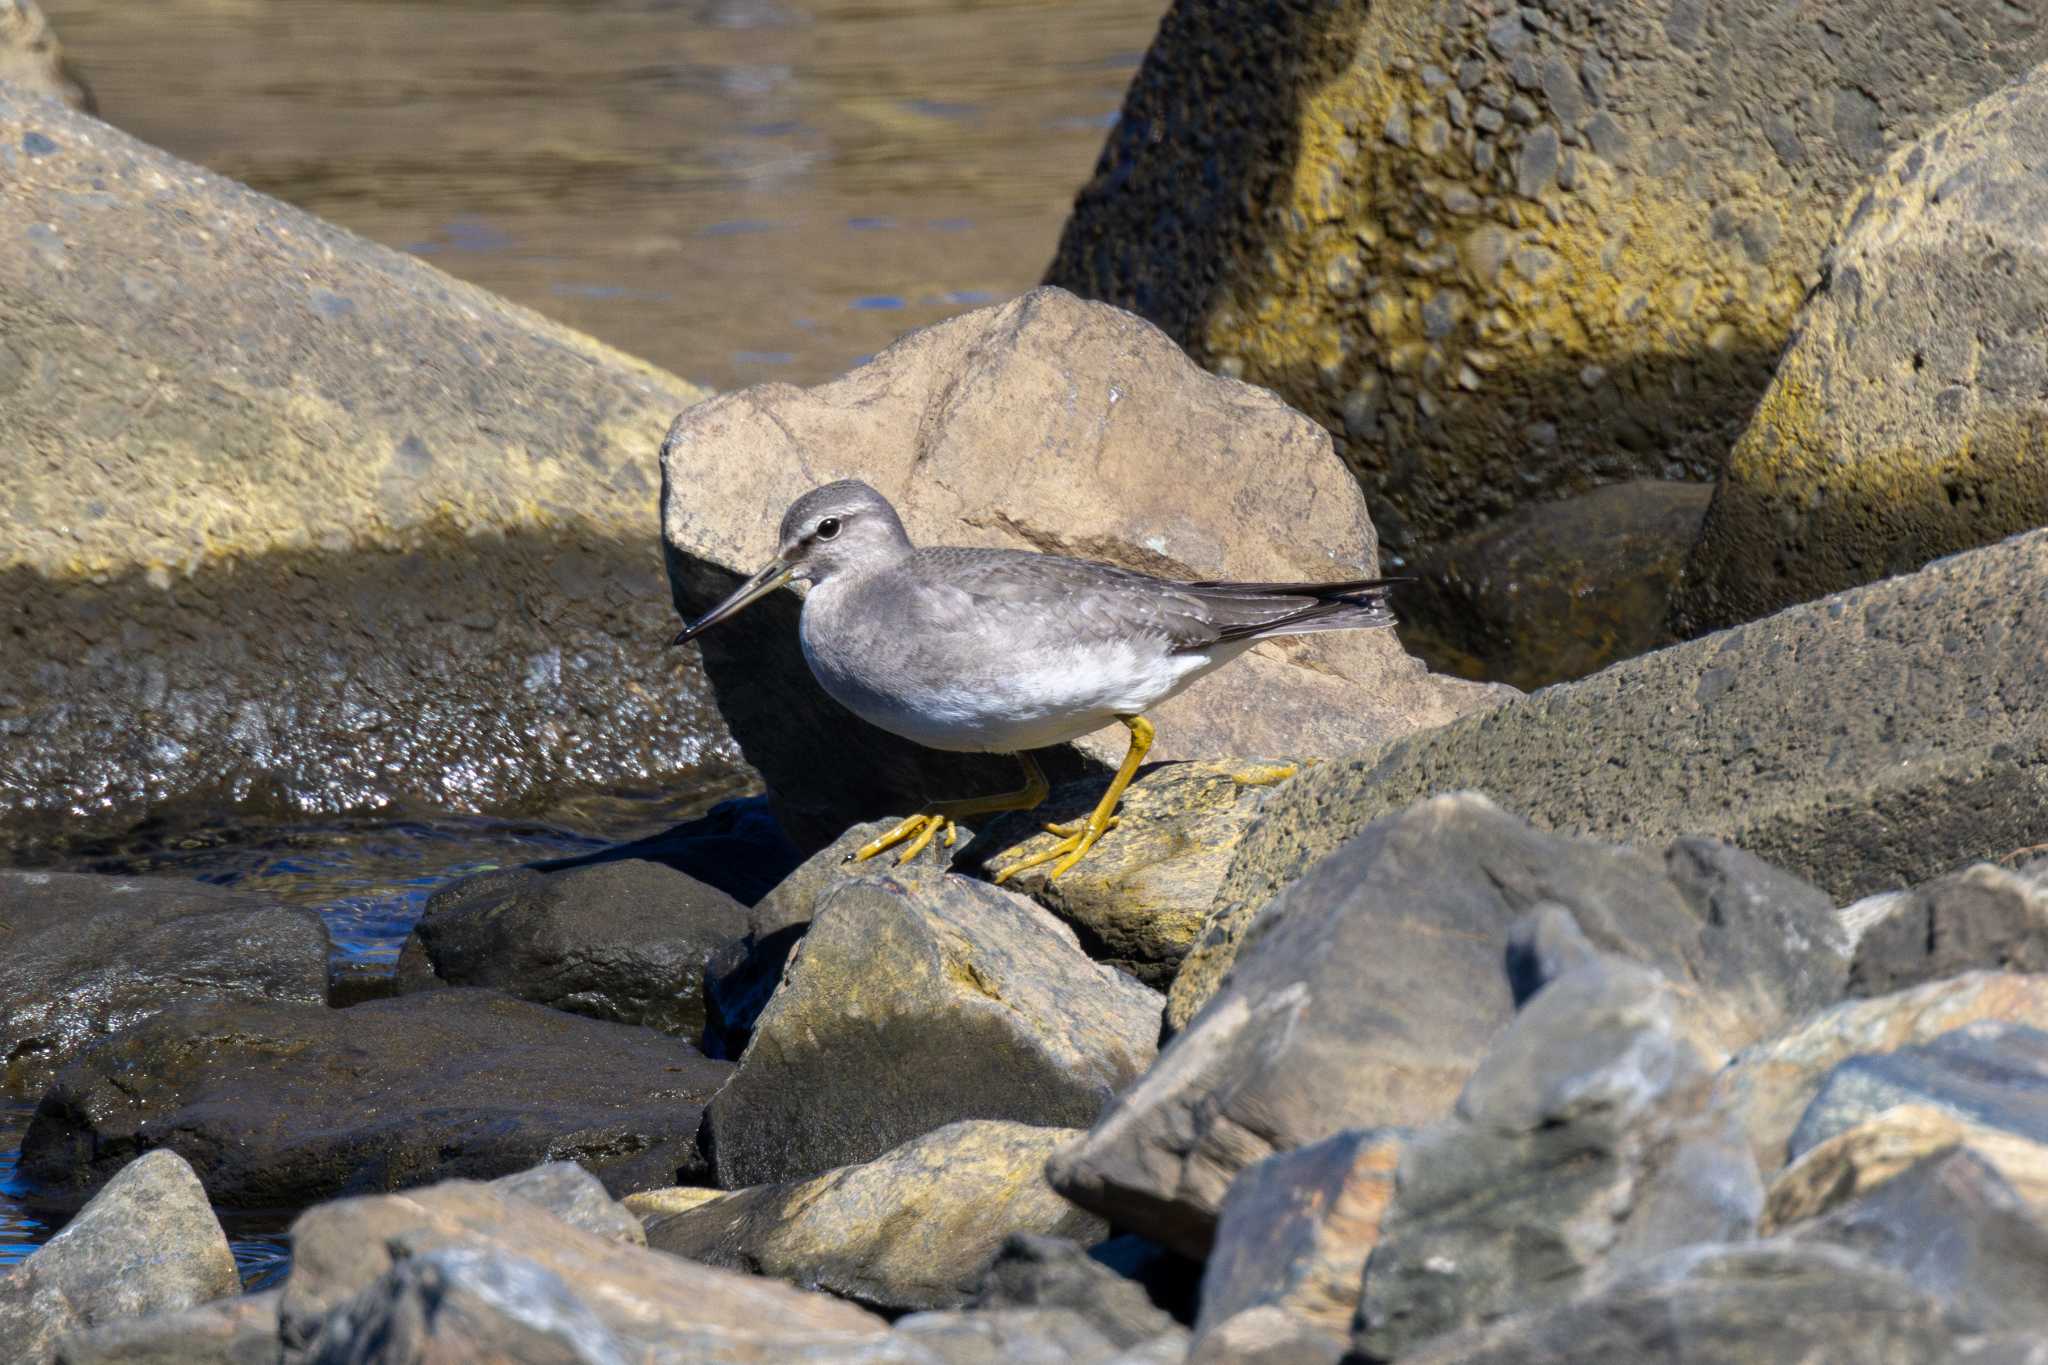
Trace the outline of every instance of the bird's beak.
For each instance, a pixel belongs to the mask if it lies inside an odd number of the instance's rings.
[[[689,625],[670,642],[671,647],[680,646],[696,638],[715,624],[738,613],[753,602],[787,583],[797,571],[779,557],[744,583],[733,593],[693,624]]]

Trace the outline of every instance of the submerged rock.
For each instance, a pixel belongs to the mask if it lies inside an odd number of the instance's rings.
[[[1130,978],[1088,959],[1065,924],[1023,898],[978,881],[928,872],[877,876],[846,883],[822,901],[785,978],[758,1022],[737,1072],[706,1110],[706,1135],[720,1185],[729,1188],[801,1179],[841,1166],[872,1160],[896,1146],[960,1119],[1000,1119],[1046,1126],[1079,1126],[1093,1121],[1114,1094],[1141,1074],[1155,1054],[1161,998]]]
[[[179,1001],[201,999],[325,1003],[331,940],[318,913],[179,878],[95,876],[45,872],[0,872],[0,1022],[0,1082],[18,1092],[36,1093],[73,1056],[96,1041]]]
[[[91,1188],[137,1152],[167,1147],[190,1159],[215,1202],[242,1207],[293,1207],[350,1190],[401,1188],[452,1175],[496,1177],[551,1159],[579,1160],[616,1191],[673,1184],[679,1170],[701,1170],[694,1138],[704,1104],[732,1069],[650,1030],[589,1020],[481,990],[450,989],[336,1010],[291,1004],[204,1003],[176,1006],[102,1042],[65,1067],[39,1106],[23,1140],[22,1171],[57,1188]]]

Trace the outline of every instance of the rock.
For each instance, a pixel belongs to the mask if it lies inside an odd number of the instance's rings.
[[[709,1187],[672,1186],[660,1189],[634,1192],[626,1195],[619,1203],[642,1221],[657,1215],[683,1212],[724,1196],[727,1192]]]
[[[1103,1365],[1120,1356],[1118,1346],[1100,1333],[1084,1314],[1065,1308],[1013,1308],[971,1312],[925,1312],[900,1319],[893,1334],[897,1343],[929,1353],[922,1357],[938,1365]]]
[[[1876,996],[1976,969],[2034,972],[2048,970],[2048,876],[2033,876],[1992,864],[1979,864],[1893,898],[1882,917],[1859,936],[1850,972],[1850,990],[1857,995]]]
[[[706,1136],[720,1185],[731,1188],[799,1179],[866,1160],[958,1119],[1000,1119],[1046,1126],[1083,1126],[1150,1064],[1156,1049],[1160,997],[1123,975],[1087,959],[1070,929],[1027,900],[978,881],[926,874],[880,875],[845,884],[823,901],[781,986],[762,1015],[736,1073],[706,1111]]]
[[[1247,924],[1279,893],[1360,829],[1428,794],[1463,788],[1478,790],[1542,828],[1651,846],[1688,834],[1722,838],[1847,902],[1872,890],[1912,884],[2039,841],[2041,794],[2048,779],[2048,671],[2035,666],[2048,647],[2048,545],[2042,531],[1736,629],[1616,665],[1594,676],[1363,755],[1315,765],[1274,794],[1245,838],[1203,931],[1177,979],[1172,1017],[1177,1027],[1226,972]]]
[[[457,1180],[398,1194],[343,1199],[308,1210],[292,1224],[294,1263],[280,1303],[281,1337],[289,1351],[324,1351],[342,1360],[370,1323],[384,1321],[431,1334],[436,1298],[447,1306],[450,1340],[465,1323],[544,1336],[547,1322],[595,1324],[614,1338],[625,1359],[720,1361],[787,1361],[806,1349],[847,1347],[881,1338],[883,1321],[845,1302],[631,1246],[565,1223],[535,1205],[476,1183]],[[458,1351],[425,1357],[436,1361],[478,1359]],[[437,1257],[414,1269],[403,1263]],[[484,1341],[533,1339],[512,1335]]]
[[[1835,1247],[1769,1243],[1743,1246],[1698,1245],[1674,1252],[1578,1299],[1439,1339],[1403,1358],[1400,1365],[1543,1365],[1567,1359],[1577,1365],[1635,1365],[1654,1360],[1680,1360],[1689,1365],[1762,1365],[1766,1362],[1855,1362],[1859,1365],[1924,1365],[1950,1360],[1956,1333],[1939,1303],[1900,1274]]]
[[[573,1226],[631,1245],[646,1245],[646,1236],[636,1211],[612,1198],[598,1177],[573,1161],[551,1161],[488,1182],[499,1192],[528,1200]]]
[[[1791,1031],[1742,1053],[1716,1080],[1719,1101],[1741,1116],[1760,1169],[1768,1176],[1786,1165],[1788,1143],[1824,1079],[1837,1064],[1857,1054],[1883,1053],[1932,1041],[1951,1031],[1977,1021],[1998,1021],[2048,1029],[2048,977],[1979,972],[1925,985],[1874,1000],[1848,1002],[1824,1012]],[[1826,1136],[1815,1132],[1806,1147]]]
[[[277,1365],[279,1350],[278,1289],[220,1299],[186,1310],[117,1321],[59,1339],[55,1356],[56,1365]]]
[[[1800,310],[1791,343],[1725,466],[1674,608],[1677,625],[1687,634],[1717,629],[2048,523],[2048,304],[2048,195],[2032,158],[2048,132],[2048,72],[2036,70],[1917,131],[1844,204],[1816,289]]]
[[[239,1292],[239,1283],[232,1253],[193,1170],[174,1153],[150,1153],[123,1167],[63,1229],[0,1279],[0,1338],[10,1361],[37,1362],[49,1359],[59,1336],[143,1315],[170,1313]]]
[[[1270,388],[1335,434],[1388,544],[1403,555],[1521,505],[1632,477],[1711,479],[1771,375],[1843,198],[1899,144],[2048,57],[2048,32],[1996,0],[1971,0],[1938,12],[1900,0],[1824,0],[1794,10],[1757,0],[1732,8],[1672,0],[1614,8],[1603,0],[1549,0],[1537,30],[1507,7],[1356,0],[1255,12],[1213,0],[1178,0],[1165,17],[1065,230],[1047,281],[1152,318],[1202,365]]]
[[[1016,1308],[1062,1308],[1081,1314],[1097,1332],[1121,1348],[1132,1349],[1169,1340],[1178,1342],[1184,1356],[1189,1334],[1157,1305],[1140,1281],[1128,1278],[1072,1241],[1022,1231],[1008,1236],[985,1272],[981,1284],[966,1306],[976,1310]]]
[[[1610,956],[1578,967],[1541,990],[1500,1034],[1459,1098],[1456,1118],[1417,1133],[1402,1152],[1395,1195],[1382,1220],[1358,1300],[1357,1348],[1375,1359],[1394,1359],[1438,1335],[1565,1301],[1586,1284],[1685,1245],[1739,1240],[1753,1234],[1764,1195],[1753,1161],[1732,1122],[1708,1108],[1708,1072],[1679,1031],[1680,1000],[1656,972]]]
[[[1792,1230],[1790,1241],[1840,1246],[1901,1273],[1920,1289],[1939,1298],[1962,1325],[1976,1332],[2048,1331],[2048,1227],[1987,1161],[1965,1148],[1930,1155],[1854,1201]]]
[[[1714,1059],[1839,996],[1846,966],[1826,896],[1720,844],[1682,840],[1663,857],[1544,835],[1470,793],[1427,800],[1366,830],[1289,889],[1259,921],[1227,984],[1167,1047],[1156,1066],[1053,1164],[1054,1186],[1112,1221],[1196,1256],[1207,1254],[1223,1193],[1236,1173],[1261,1157],[1303,1146],[1348,1127],[1425,1124],[1446,1112],[1512,1008],[1511,982],[1501,970],[1522,912],[1553,903],[1569,907],[1595,946],[1643,960],[1665,971],[1689,999],[1683,1029]]]
[[[484,986],[572,1013],[651,1028],[700,1043],[705,1029],[704,964],[710,954],[747,931],[747,910],[730,896],[657,862],[623,858],[553,874],[520,867],[487,872],[456,881],[433,894],[407,943],[399,968],[401,983],[417,987],[441,984]]]
[[[199,997],[325,1003],[331,943],[320,915],[180,878],[114,877],[42,872],[0,872],[0,1079],[7,1089],[34,1094],[80,1049],[179,1000]]]
[[[738,1190],[685,1211],[654,1216],[646,1228],[648,1245],[699,1262],[786,1279],[805,1289],[822,1289],[886,1311],[959,1307],[975,1295],[987,1267],[1008,1235],[1026,1233],[1095,1239],[1107,1231],[1097,1220],[1055,1195],[1042,1174],[1046,1157],[1074,1131],[1004,1122],[952,1123],[863,1164],[834,1169],[812,1179]]]
[[[56,100],[73,109],[93,112],[94,106],[92,94],[62,53],[62,49],[35,0],[0,0],[0,82],[10,83],[19,91]]]
[[[481,990],[453,989],[368,1003],[341,1012],[305,1005],[204,1002],[175,1006],[97,1044],[64,1069],[39,1106],[23,1139],[22,1171],[52,1187],[91,1188],[138,1151],[168,1147],[193,1162],[214,1201],[239,1207],[290,1208],[347,1191],[400,1188],[451,1175],[487,1177],[520,1171],[542,1160],[576,1160],[589,1166],[614,1192],[675,1183],[677,1170],[701,1170],[694,1140],[702,1105],[732,1069],[649,1030],[588,1020]]]
[[[2048,1218],[2048,1145],[2010,1132],[1968,1121],[1948,1111],[1923,1104],[1897,1105],[1810,1147],[1780,1173],[1768,1191],[1761,1227],[1768,1232],[1819,1216],[1886,1183],[1925,1158],[1963,1147],[1993,1170],[2040,1216]]]
[[[1397,1130],[1353,1129],[1247,1166],[1231,1186],[1221,1209],[1213,1248],[1204,1274],[1196,1353],[1228,1358],[1248,1350],[1244,1338],[1263,1335],[1260,1325],[1277,1315],[1290,1326],[1280,1335],[1292,1337],[1295,1326],[1321,1335],[1334,1361],[1348,1344],[1366,1259],[1377,1241],[1406,1134]]]
[[[692,618],[768,560],[782,512],[804,490],[837,477],[860,477],[893,501],[916,543],[1007,547],[1079,555],[1177,579],[1326,580],[1374,575],[1378,543],[1364,501],[1321,429],[1262,390],[1202,373],[1158,330],[1125,312],[1045,289],[917,331],[841,379],[809,389],[763,384],[685,411],[663,443],[663,529],[677,610]],[[799,843],[822,846],[851,822],[943,797],[1013,790],[1016,769],[1006,758],[944,758],[871,730],[822,695],[800,657],[795,596],[782,593],[703,637],[704,663],[743,751],[777,793]],[[1153,759],[1346,752],[1497,703],[1506,691],[1428,675],[1387,631],[1331,633],[1264,645],[1151,713],[1160,735]],[[1117,726],[1081,742],[1100,761],[1120,761],[1128,736]]]
[[[1342,1345],[1333,1342],[1322,1326],[1292,1315],[1276,1305],[1260,1305],[1224,1320],[1200,1338],[1187,1358],[1188,1365],[1335,1365],[1344,1355]]]
[[[127,830],[145,813],[187,797],[213,812],[289,816],[419,805],[438,810],[545,809],[591,787],[651,789],[735,757],[697,666],[655,647],[675,626],[647,547],[655,531],[656,447],[667,421],[703,391],[534,314],[39,98],[0,94],[7,194],[0,201],[0,441],[20,473],[0,509],[0,629],[11,643],[0,655],[0,843],[14,860],[51,839]]]
[[[1526,691],[1575,678],[1675,642],[1668,615],[1687,549],[1696,538],[1712,490],[1701,484],[1634,479],[1559,501],[1522,506],[1495,523],[1422,553],[1406,568],[1416,580],[1400,593],[1401,637],[1433,668],[1462,677],[1503,681]]]
[[[1793,1160],[1817,1144],[1899,1104],[1925,1104],[1950,1111],[1978,1124],[2014,1132],[2035,1141],[2048,1141],[2048,1031],[1997,1021],[1981,1021],[1943,1034],[1924,1044],[1845,1058],[1828,1071],[1787,1144]]]
[[[1053,863],[1027,869],[1005,886],[1038,901],[1074,927],[1092,956],[1163,990],[1198,933],[1244,833],[1272,793],[1299,770],[1297,764],[1253,759],[1164,764],[1144,770],[1125,792],[1116,829],[1084,861],[1056,882],[1048,879]],[[1101,796],[1102,783],[1088,778],[1058,787],[1039,810],[988,820],[980,865],[993,870],[1052,844],[1043,823],[1085,819]]]

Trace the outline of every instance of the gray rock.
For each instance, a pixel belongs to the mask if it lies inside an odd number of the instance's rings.
[[[1876,175],[1843,196],[1840,223],[1774,378],[1722,468],[1713,504],[1690,556],[1673,614],[1685,634],[1722,627],[2048,524],[2048,465],[2039,458],[2048,418],[2048,196],[2034,157],[2048,133],[2048,73],[2037,68],[1899,144]]]
[[[54,1365],[277,1365],[280,1350],[278,1308],[279,1290],[220,1299],[190,1309],[123,1320],[64,1337],[58,1342]]]
[[[1204,1334],[1187,1357],[1187,1365],[1335,1365],[1344,1355],[1342,1344],[1333,1341],[1321,1325],[1292,1315],[1274,1304],[1251,1308],[1226,1319]]]
[[[1702,847],[1664,862],[1637,852],[1542,834],[1474,794],[1427,800],[1366,830],[1286,891],[1258,922],[1225,987],[1080,1143],[1055,1158],[1055,1186],[1113,1222],[1198,1256],[1206,1253],[1226,1186],[1250,1162],[1353,1128],[1429,1123],[1447,1112],[1513,1005],[1503,966],[1517,919],[1544,904],[1568,906],[1592,944],[1660,967],[1690,998],[1685,1033],[1715,1058],[1839,997],[1845,966],[1827,899],[1795,880],[1757,871],[1747,858]],[[1737,895],[1700,871],[1700,859],[1744,873],[1728,880],[1761,894]]]
[[[325,1003],[331,943],[319,914],[179,878],[110,877],[44,872],[0,872],[0,1080],[10,1089],[35,1093],[80,1049],[179,1000],[209,998]]]
[[[8,1360],[30,1365],[49,1359],[61,1335],[126,1319],[177,1311],[239,1292],[239,1280],[228,1243],[191,1168],[175,1154],[159,1151],[129,1163],[61,1231],[0,1280],[0,1337]]]
[[[1567,1359],[1577,1365],[1640,1365],[1644,1362],[1682,1360],[1688,1365],[1774,1365],[1778,1362],[1839,1362],[1844,1365],[1923,1365],[1950,1360],[1957,1333],[1939,1303],[1898,1272],[1830,1246],[1768,1243],[1744,1246],[1704,1245],[1678,1250],[1575,1300],[1444,1337],[1402,1357],[1400,1365],[1546,1365]],[[1360,1351],[1363,1362],[1379,1359]]]
[[[1087,959],[1068,927],[1029,901],[981,882],[921,874],[875,876],[845,884],[823,901],[781,986],[760,1018],[737,1072],[707,1110],[706,1135],[721,1187],[731,1188],[802,1178],[867,1160],[950,1122],[969,1118],[1002,1119],[1044,1126],[1079,1126],[1091,1122],[1115,1093],[1142,1073],[1155,1054],[1160,997],[1127,977]]]
[[[1850,990],[1857,995],[1874,996],[1977,969],[2036,972],[2048,969],[2048,884],[2022,872],[1990,864],[1980,864],[1893,897],[1882,918],[1864,930],[1858,940],[1850,971]]]
[[[987,1267],[1007,1237],[1020,1232],[1094,1240],[1107,1231],[1099,1221],[1054,1194],[1042,1173],[1047,1155],[1073,1132],[1006,1122],[970,1121],[948,1125],[865,1163],[833,1170],[808,1180],[756,1187],[720,1196],[686,1211],[651,1217],[645,1226],[648,1246],[699,1262],[783,1278],[805,1289],[822,1289],[878,1308],[895,1310],[958,1307],[976,1295]]]
[[[649,646],[675,631],[659,567],[646,551],[657,531],[655,448],[669,419],[704,391],[436,270],[413,255],[375,245],[40,98],[0,93],[7,193],[0,201],[1,441],[20,473],[0,509],[0,565],[10,633],[0,666],[9,723],[0,735],[0,843],[20,850],[53,837],[125,830],[153,807],[187,796],[210,809],[305,815],[395,804],[445,809],[537,809],[592,787],[647,787],[735,756],[695,663]]]
[[[1101,1333],[1086,1315],[1067,1308],[1007,1308],[970,1312],[931,1312],[915,1314],[898,1321],[894,1335],[898,1341],[921,1349],[943,1365],[1105,1365],[1120,1354],[1119,1346]]]
[[[489,1184],[494,1189],[535,1204],[573,1226],[631,1245],[646,1245],[646,1235],[640,1219],[612,1197],[600,1179],[574,1161],[549,1161],[537,1166],[492,1180]]]
[[[349,1190],[400,1188],[451,1175],[494,1176],[519,1171],[547,1158],[587,1163],[614,1191],[674,1184],[678,1169],[701,1170],[694,1139],[702,1105],[732,1069],[650,1030],[589,1020],[481,990],[453,988],[336,1010],[292,1004],[203,1003],[175,1006],[97,1044],[63,1070],[39,1106],[23,1141],[23,1172],[54,1186],[89,1189],[135,1152],[166,1146],[191,1160],[216,1202],[247,1207],[293,1207]]]
[[[966,1307],[978,1310],[1013,1308],[1063,1308],[1079,1313],[1103,1336],[1125,1350],[1175,1341],[1184,1355],[1189,1334],[1155,1304],[1142,1284],[1112,1269],[1073,1241],[1031,1233],[1013,1233],[1005,1240]]]
[[[402,987],[446,984],[494,987],[512,995],[589,1017],[642,1025],[700,1044],[705,1031],[704,965],[712,952],[747,933],[747,910],[730,896],[655,861],[623,858],[554,873],[515,867],[462,879],[434,893],[412,932],[398,966]]]
[[[2017,1133],[2036,1141],[2048,1141],[2048,1032],[2025,1025],[1985,1021],[1954,1030],[1922,1045],[1848,1057],[1829,1070],[1789,1139],[1787,1150],[1793,1160],[1819,1143],[1898,1104],[1923,1104],[1946,1110],[1975,1123]]]
[[[1221,980],[1248,924],[1282,891],[1365,826],[1435,791],[1476,788],[1544,829],[1652,846],[1701,833],[1728,841],[1846,902],[1874,890],[1912,884],[2039,841],[2042,784],[2048,781],[2048,669],[2048,614],[2030,607],[2048,596],[2048,530],[1641,658],[1380,750],[1310,768],[1274,795],[1245,841],[1181,977],[1201,986],[1172,1008],[1178,1022]]]

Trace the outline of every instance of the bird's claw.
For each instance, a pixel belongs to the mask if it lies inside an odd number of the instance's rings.
[[[1068,825],[1048,824],[1043,827],[1047,832],[1060,837],[1060,841],[1050,848],[1028,856],[998,872],[992,879],[997,886],[1022,871],[1055,859],[1062,859],[1046,878],[1051,883],[1073,868],[1106,832],[1117,827],[1121,821],[1121,815],[1111,815],[1099,821],[1093,819]]]
[[[951,818],[943,814],[927,812],[909,816],[850,855],[847,861],[865,861],[907,840],[909,844],[896,859],[898,867],[912,861],[938,836],[942,835],[942,846],[952,848],[957,840],[957,827]]]

